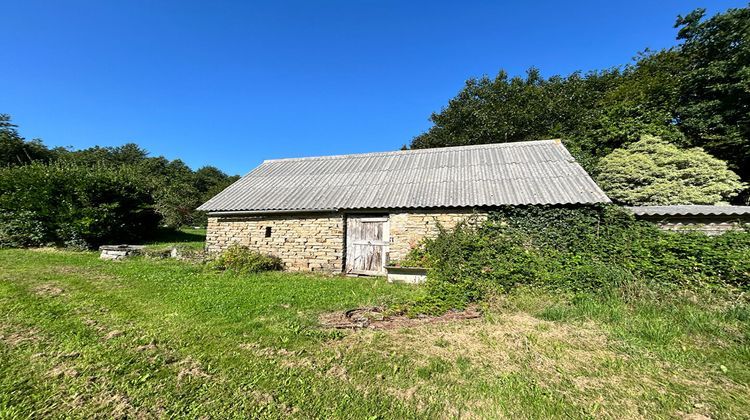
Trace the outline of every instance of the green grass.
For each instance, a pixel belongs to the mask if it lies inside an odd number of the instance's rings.
[[[160,249],[169,248],[176,246],[197,250],[203,250],[206,232],[206,229],[202,228],[183,227],[179,229],[172,229],[164,228],[159,231],[154,239],[146,243],[147,249]]]
[[[736,294],[713,292],[699,295],[637,291],[600,297],[520,290],[488,305],[485,318],[380,331],[341,332],[321,329],[317,319],[321,313],[368,305],[385,305],[410,299],[423,292],[418,288],[371,279],[276,273],[243,276],[209,271],[202,266],[178,261],[137,258],[121,262],[100,261],[95,254],[45,250],[0,250],[0,418],[29,417],[144,416],[306,418],[562,417],[667,418],[699,413],[715,418],[750,417],[750,305]]]

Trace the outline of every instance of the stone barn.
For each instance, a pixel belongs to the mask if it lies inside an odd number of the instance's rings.
[[[201,206],[199,210],[208,212],[206,247],[209,253],[219,252],[233,243],[242,244],[260,252],[280,257],[288,270],[381,275],[388,261],[401,259],[424,238],[436,234],[438,223],[448,228],[473,215],[481,217],[494,207],[513,205],[569,205],[610,202],[607,197],[558,139],[522,142],[346,155],[268,160]]]

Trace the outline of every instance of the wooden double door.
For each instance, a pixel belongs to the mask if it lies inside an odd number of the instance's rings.
[[[385,267],[387,260],[389,240],[389,227],[387,215],[348,215],[346,229],[346,273],[372,275],[385,274]]]

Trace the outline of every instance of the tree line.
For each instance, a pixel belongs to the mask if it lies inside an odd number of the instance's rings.
[[[681,148],[698,147],[714,157],[727,162],[729,169],[737,173],[744,182],[750,181],[750,8],[734,8],[706,19],[705,9],[698,9],[676,19],[678,46],[669,49],[642,52],[632,63],[622,67],[544,78],[536,67],[529,69],[524,77],[511,77],[503,70],[494,77],[471,78],[454,98],[440,111],[431,116],[432,127],[412,140],[409,148],[424,148],[556,138],[561,138],[583,166],[597,177],[601,173],[600,160],[614,151],[637,142],[645,135],[658,137]],[[733,198],[735,203],[747,203],[749,196],[745,193]],[[654,202],[669,201],[656,196]]]
[[[142,240],[157,231],[158,226],[176,228],[185,225],[206,225],[206,214],[194,209],[236,180],[239,176],[231,176],[212,166],[206,166],[193,170],[180,160],[169,160],[161,156],[152,157],[142,148],[132,143],[116,147],[96,147],[80,150],[72,150],[65,148],[48,148],[39,140],[27,140],[22,137],[8,115],[0,114],[0,246],[35,246],[47,244],[62,244],[79,247],[89,247],[112,241]]]
[[[536,68],[529,69],[525,77],[510,77],[503,70],[495,77],[470,78],[462,90],[439,112],[431,116],[433,127],[411,140],[411,149],[556,138],[562,138],[570,150],[615,201],[625,204],[714,204],[721,201],[749,202],[749,193],[740,194],[750,180],[750,7],[728,10],[707,19],[702,8],[676,19],[678,46],[663,50],[642,52],[633,63],[621,67],[545,78]],[[151,156],[136,144],[75,150],[46,147],[40,140],[24,140],[8,115],[0,115],[0,246],[36,246],[50,243],[89,248],[103,243],[140,240],[156,231],[158,226],[204,225],[207,216],[194,209],[237,179],[209,165],[194,171],[181,161]]]

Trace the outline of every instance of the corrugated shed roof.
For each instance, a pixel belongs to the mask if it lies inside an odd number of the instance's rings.
[[[210,212],[239,211],[294,211],[450,207],[473,207],[530,204],[564,204],[609,202],[608,198],[558,140],[535,141],[347,155],[271,160],[265,162],[198,208]]]
[[[750,215],[750,206],[742,206],[692,205],[673,205],[669,206],[642,206],[628,207],[636,216],[699,216],[720,215],[724,216],[741,215]]]

